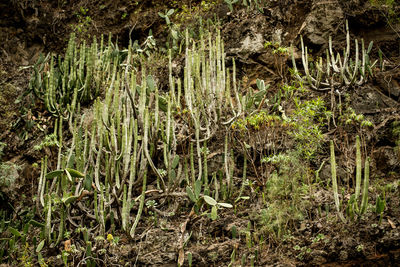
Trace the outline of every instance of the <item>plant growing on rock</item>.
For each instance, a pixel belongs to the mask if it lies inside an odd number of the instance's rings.
[[[370,170],[370,159],[368,156],[365,161],[364,172],[364,181],[362,189],[361,206],[359,206],[358,200],[360,195],[361,189],[362,167],[361,156],[360,139],[358,135],[356,138],[356,178],[355,193],[351,196],[346,209],[346,213],[351,220],[353,220],[355,215],[361,216],[366,212],[368,204],[368,194]],[[336,173],[336,163],[334,151],[334,146],[333,141],[330,142],[331,160],[331,164],[332,184],[335,202],[336,209],[338,213],[341,220],[345,223],[345,218],[341,212],[340,205],[337,180]]]
[[[272,53],[274,57],[274,61],[275,67],[280,77],[283,78],[286,71],[286,61],[289,55],[289,49],[286,47],[281,46],[279,43],[273,43],[269,41],[264,44],[264,47],[267,48],[272,49]]]
[[[324,138],[322,133],[321,126],[327,121],[329,121],[331,113],[326,109],[325,103],[322,99],[318,98],[311,100],[302,102],[298,99],[295,98],[294,100],[296,107],[294,113],[290,118],[292,122],[293,129],[290,134],[295,138],[296,142],[296,146],[299,152],[307,159],[312,159],[315,155],[322,144]]]
[[[359,44],[357,38],[355,41],[355,59],[351,58],[350,53],[351,44],[350,43],[350,35],[347,20],[346,22],[346,47],[342,55],[338,53],[335,55],[332,42],[332,37],[329,37],[329,49],[326,50],[326,58],[324,59],[321,57],[315,61],[315,65],[311,65],[309,61],[308,49],[304,45],[303,39],[301,36],[302,62],[305,76],[301,76],[297,68],[292,47],[292,63],[295,77],[300,81],[308,85],[313,89],[319,91],[326,91],[343,87],[350,87],[354,85],[360,85],[366,83],[369,77],[373,76],[373,69],[377,61],[372,62],[369,55],[370,54],[373,44],[372,40],[366,50],[365,47],[363,38],[361,41],[361,59],[360,57]]]
[[[202,188],[202,184],[201,180],[197,180],[194,185],[194,189],[193,189],[189,186],[186,187],[187,194],[191,201],[195,203],[194,209],[198,211],[199,211],[203,203],[203,201],[209,205],[211,206],[211,212],[209,213],[206,212],[202,214],[208,214],[212,220],[214,220],[218,218],[218,212],[217,214],[218,209],[223,208],[230,208],[234,207],[231,204],[227,203],[218,202],[212,197],[207,195],[201,194]]]
[[[307,169],[301,162],[301,155],[295,151],[291,151],[286,153],[282,153],[266,159],[277,166],[277,170],[272,173],[266,183],[263,195],[264,206],[257,218],[262,232],[270,234],[277,240],[283,237],[287,232],[289,225],[293,225],[304,220],[307,215],[307,211],[311,205],[310,201],[303,199],[309,194],[312,185],[308,176]]]
[[[67,49],[64,57],[48,54],[46,57],[41,56],[37,62],[33,67],[34,73],[30,82],[29,87],[37,98],[44,102],[46,109],[53,115],[57,117],[68,118],[71,124],[72,118],[79,106],[92,101],[100,94],[100,90],[110,81],[117,70],[122,59],[120,50],[111,43],[111,36],[109,36],[108,45],[105,45],[102,37],[99,45],[95,37],[89,47],[84,40],[78,47],[75,35],[71,34]]]
[[[105,72],[99,82],[98,92],[104,95],[104,99],[95,98],[88,126],[85,115],[81,115],[77,98],[83,92],[74,88],[73,98],[76,102],[68,104],[68,124],[71,136],[67,143],[62,131],[67,120],[60,117],[55,124],[58,148],[56,167],[50,172],[47,158],[43,158],[37,197],[37,208],[44,221],[44,234],[46,245],[54,246],[64,240],[66,226],[74,227],[78,225],[77,216],[92,226],[85,235],[88,255],[95,255],[90,238],[94,236],[104,236],[120,225],[129,236],[134,237],[143,214],[148,194],[154,194],[171,198],[183,195],[179,190],[185,183],[187,190],[186,197],[200,206],[200,202],[208,204],[211,208],[210,217],[216,220],[218,208],[233,206],[219,200],[220,189],[225,200],[233,194],[234,153],[230,150],[230,138],[228,133],[222,146],[224,157],[218,176],[214,171],[209,178],[207,141],[221,131],[229,127],[242,113],[242,96],[237,88],[235,68],[229,69],[225,67],[225,56],[223,43],[218,30],[214,40],[211,35],[201,39],[199,45],[190,43],[188,32],[186,33],[185,68],[183,80],[172,75],[171,54],[170,58],[169,92],[160,92],[154,77],[148,74],[144,62],[137,67],[134,55],[137,51],[130,45],[124,53],[104,45],[101,50],[82,46],[83,51],[98,51],[92,57],[104,56]],[[44,91],[36,90],[37,95],[50,97],[48,108],[54,108],[50,103],[54,99],[48,91],[57,92],[64,88],[44,87]],[[190,147],[190,168],[185,162],[185,155],[178,155],[177,143]],[[153,212],[172,217],[176,212],[165,212],[159,209],[166,208],[166,201],[160,201],[158,206],[148,206]],[[87,75],[96,76],[94,71],[85,71],[81,81],[88,81]],[[39,72],[31,86],[41,81],[43,73]],[[150,180],[155,182],[156,191],[147,189]],[[72,56],[79,52],[71,41],[69,48],[75,51]],[[55,105],[55,114],[63,114],[57,108],[62,105]],[[115,55],[103,56],[101,51],[106,54],[115,51]],[[181,137],[187,130],[189,139]],[[136,197],[134,192],[140,192]],[[56,225],[51,224],[56,219]],[[136,211],[132,217],[132,210]]]

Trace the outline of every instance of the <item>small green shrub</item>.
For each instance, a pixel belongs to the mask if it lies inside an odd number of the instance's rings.
[[[275,68],[278,74],[282,79],[286,73],[287,66],[286,61],[289,55],[289,49],[286,47],[282,46],[278,43],[273,43],[269,41],[264,44],[265,49],[266,48],[272,50],[272,52],[274,59]]]
[[[322,127],[328,122],[331,115],[331,112],[327,110],[325,103],[320,97],[315,99],[302,102],[298,99],[295,99],[295,103],[296,109],[290,117],[294,130],[290,132],[296,141],[296,146],[299,152],[307,159],[312,159],[324,141],[324,137],[322,131]]]
[[[72,27],[75,33],[82,34],[82,35],[86,34],[92,22],[92,18],[88,15],[89,9],[81,6],[78,12],[75,12],[75,15],[78,21],[78,23]]]
[[[34,149],[37,150],[41,150],[45,147],[59,146],[59,143],[57,139],[58,139],[57,134],[54,133],[46,136],[45,137],[40,144],[34,146]]]
[[[275,165],[277,169],[269,178],[265,186],[264,192],[265,200],[265,208],[261,210],[259,217],[259,222],[262,231],[273,235],[277,238],[281,238],[286,233],[288,228],[292,227],[305,218],[307,211],[311,206],[310,201],[303,198],[309,194],[309,178],[306,166],[302,162],[301,156],[298,152],[295,151],[277,155],[266,160]]]
[[[234,122],[231,126],[232,130],[246,131],[244,130],[255,131],[264,130],[267,128],[269,128],[277,126],[286,126],[286,122],[283,121],[282,118],[276,115],[271,115],[266,112],[266,111],[262,111],[248,116],[242,119],[239,119]]]

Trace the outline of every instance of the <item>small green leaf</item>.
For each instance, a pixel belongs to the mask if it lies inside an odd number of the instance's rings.
[[[92,189],[92,180],[91,176],[87,175],[86,176],[83,182],[84,188],[89,191],[93,190]]]
[[[245,142],[244,141],[245,147],[246,149],[250,149],[251,147],[251,145],[250,145]]]
[[[227,208],[233,208],[233,206],[231,204],[227,203],[218,203],[219,206]]]
[[[206,196],[203,196],[204,199],[206,203],[207,203],[212,206],[216,206],[218,204],[212,197],[208,196],[204,195]]]
[[[369,44],[367,51],[367,53],[368,55],[371,51],[373,46],[373,42],[372,40]]]
[[[14,228],[9,226],[8,228],[9,232],[13,234],[14,236],[18,237],[22,237],[22,235],[18,230]]]
[[[159,109],[165,112],[167,112],[168,106],[167,100],[162,96],[159,96],[158,99]]]
[[[178,166],[180,158],[179,155],[176,155],[173,160],[172,165],[171,163],[171,168],[174,169]]]
[[[232,239],[236,239],[237,235],[237,229],[236,225],[233,225],[231,228],[232,235]]]
[[[38,245],[36,249],[36,253],[39,253],[42,249],[44,247],[45,241],[46,240],[42,240]]]
[[[200,195],[202,185],[202,181],[199,179],[195,181],[194,190],[195,190],[194,194],[195,192],[196,199],[198,199]]]
[[[147,78],[147,84],[150,91],[150,92],[154,92],[156,88],[155,82],[152,76],[153,75],[148,75]]]
[[[171,34],[173,38],[173,39],[177,40],[178,38],[178,34],[176,30],[172,29],[171,30]]]
[[[193,202],[197,202],[197,200],[192,190],[188,185],[186,188],[187,194],[191,201],[192,200]]]
[[[82,173],[74,169],[68,168],[65,169],[70,173],[70,174],[72,177],[83,178],[86,176]]]
[[[29,229],[31,225],[28,223],[24,225],[23,231],[23,235],[26,235],[29,230]]]
[[[44,227],[44,224],[36,221],[32,219],[28,222],[33,226],[38,227]]]
[[[176,178],[176,172],[173,168],[170,173],[170,178],[173,182]]]
[[[138,94],[142,94],[141,93],[142,90],[140,85],[137,85],[136,87],[136,91]],[[143,51],[141,50],[140,50],[141,53]],[[137,51],[139,52],[139,50]]]
[[[249,110],[254,104],[254,99],[252,98],[250,98],[247,103],[246,106],[246,110]]]
[[[218,218],[217,211],[217,207],[215,206],[213,206],[211,212],[211,218],[212,220],[216,220]]]
[[[57,170],[50,172],[45,175],[46,179],[52,179],[61,175],[63,175],[61,174],[65,171],[61,170]]]
[[[171,16],[174,12],[174,9],[169,9],[167,13],[167,16]]]
[[[261,90],[254,95],[253,97],[255,102],[258,103],[261,101],[267,92],[268,91],[264,89],[262,90]]]
[[[265,82],[263,80],[257,79],[256,82],[258,89],[262,90],[262,92],[265,88]]]
[[[67,205],[71,203],[76,201],[79,197],[80,196],[66,196],[68,197],[64,197],[63,196],[62,201],[65,205]]]
[[[383,213],[383,212],[385,208],[385,201],[386,200],[382,199],[379,195],[376,201],[376,213],[378,214]]]

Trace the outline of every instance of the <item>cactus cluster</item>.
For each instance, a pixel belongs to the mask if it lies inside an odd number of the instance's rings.
[[[257,133],[260,126],[285,130],[293,126],[286,116],[270,116],[260,110],[265,106],[268,87],[263,80],[257,80],[258,91],[254,94],[251,89],[244,95],[236,78],[235,61],[228,65],[225,56],[224,45],[219,31],[206,31],[200,28],[200,40],[194,41],[186,30],[184,73],[183,77],[173,75],[172,52],[168,54],[169,65],[168,90],[160,90],[155,77],[147,72],[146,58],[140,56],[132,44],[125,50],[121,51],[110,41],[104,46],[102,38],[99,47],[95,39],[89,47],[82,43],[79,47],[72,35],[64,58],[51,56],[42,59],[35,67],[31,87],[36,96],[43,100],[48,111],[56,116],[54,134],[57,138],[58,153],[56,159],[43,158],[37,196],[37,212],[43,221],[43,237],[50,246],[55,246],[63,240],[65,229],[78,228],[81,223],[89,226],[85,233],[88,249],[90,245],[89,236],[99,235],[104,236],[118,225],[133,239],[145,207],[164,216],[172,216],[176,210],[172,211],[165,206],[167,200],[155,205],[156,193],[164,199],[183,195],[192,206],[192,211],[201,214],[207,214],[212,220],[218,217],[217,209],[233,207],[228,202],[233,199],[240,200],[246,183],[247,161],[251,164],[257,178],[262,183],[253,158],[243,149],[243,176],[238,192],[234,192],[235,158],[232,145],[239,138],[238,131],[250,133],[248,127],[252,126]],[[366,80],[361,71],[370,70],[367,50],[363,52],[362,65],[357,57],[354,63],[349,59],[349,51],[345,52],[346,58],[342,63],[339,55],[332,61],[328,59],[327,72],[322,75],[320,64],[317,69],[318,79],[312,79],[312,73],[307,69],[306,78],[315,89],[325,85],[321,79],[333,73],[330,86],[337,86],[337,81],[347,85]],[[365,181],[360,209],[352,204],[360,215],[365,212],[368,201],[368,163],[367,159]],[[341,215],[336,175],[335,157],[332,144],[332,177],[336,206]],[[360,168],[357,164],[356,192],[354,199],[356,204],[360,190]],[[82,103],[93,101],[92,107],[84,111]],[[148,181],[154,182],[156,190],[148,190]],[[275,135],[263,138],[275,143]],[[62,135],[67,126],[72,134]],[[210,164],[211,158],[222,156]],[[145,202],[152,193],[152,202]],[[216,145],[208,147],[210,139]],[[240,139],[245,149],[249,145]],[[257,148],[257,144],[250,143],[250,147]],[[261,151],[270,149],[262,145]],[[329,72],[336,66],[338,71]],[[357,153],[357,163],[361,162]],[[308,56],[305,48],[304,57]]]
[[[36,95],[49,98],[46,105],[52,112],[61,115],[64,111],[59,110],[61,99],[65,100],[68,117],[60,116],[55,122],[55,131],[60,141],[56,169],[48,173],[49,159],[43,157],[37,204],[39,213],[44,214],[46,239],[49,244],[54,245],[60,242],[67,225],[79,225],[75,218],[79,217],[82,224],[100,226],[87,230],[104,236],[108,223],[121,225],[123,230],[133,237],[145,204],[147,181],[151,176],[155,177],[158,191],[167,195],[177,191],[185,192],[181,185],[186,184],[187,188],[196,188],[197,195],[201,194],[203,201],[195,204],[198,209],[209,203],[219,203],[212,206],[212,218],[216,218],[216,209],[232,206],[218,202],[220,189],[225,200],[231,192],[234,166],[233,152],[229,149],[230,139],[228,131],[225,140],[221,145],[225,160],[221,163],[219,175],[215,173],[209,174],[207,169],[208,153],[207,141],[218,132],[230,130],[230,125],[242,112],[242,105],[247,97],[240,95],[236,81],[234,61],[232,70],[226,67],[224,47],[218,31],[201,37],[199,44],[192,41],[186,32],[185,70],[183,80],[172,75],[172,61],[170,53],[169,91],[165,92],[159,91],[155,78],[147,73],[144,60],[138,71],[134,66],[134,50],[130,45],[125,57],[112,56],[105,51],[113,51],[108,45],[97,50],[95,42],[89,49],[78,50],[71,39],[66,58],[57,70],[52,62],[49,74],[56,73],[57,78],[45,79],[45,87],[36,87]],[[84,99],[95,99],[91,112],[82,112],[79,102]],[[77,53],[88,53],[84,57],[97,67],[90,67],[71,57],[75,57]],[[76,76],[75,85],[65,81],[62,74],[64,69],[69,69],[69,75]],[[69,141],[65,142],[62,131],[67,122],[72,136]],[[177,147],[178,142],[190,151],[187,155],[178,154]],[[35,74],[34,84],[47,73],[40,72]],[[95,63],[100,55],[103,59],[101,67]],[[53,227],[55,218],[59,221],[58,228]],[[79,77],[80,65],[85,76]],[[133,194],[137,191],[142,192],[138,197]],[[104,95],[104,99],[96,98],[99,94]],[[134,217],[132,213],[133,208],[137,211]],[[74,101],[67,102],[67,96]],[[76,71],[71,65],[78,66]],[[54,98],[55,91],[59,98]],[[56,81],[57,87],[51,81]]]
[[[362,167],[361,152],[360,137],[356,135],[356,178],[355,193],[351,196],[346,209],[346,213],[352,221],[356,215],[361,216],[366,212],[368,204],[368,195],[370,167],[370,159],[368,156],[365,160],[364,173],[364,181],[362,191],[361,201],[361,205],[359,207],[359,202],[358,200],[360,195],[361,189]],[[333,141],[330,142],[331,164],[332,185],[334,196],[336,209],[341,220],[345,223],[345,218],[341,212],[336,173],[336,162],[335,158],[334,145]]]
[[[333,88],[337,89],[343,87],[348,87],[356,85],[361,85],[367,82],[369,77],[373,76],[373,69],[377,62],[377,61],[372,62],[369,55],[373,46],[372,40],[366,50],[365,48],[364,39],[361,40],[361,52],[360,50],[358,40],[355,38],[355,50],[354,54],[355,58],[351,58],[351,44],[348,23],[346,20],[346,46],[343,50],[343,54],[337,53],[335,56],[335,51],[333,50],[332,37],[329,37],[329,48],[326,49],[326,57],[324,60],[321,56],[313,62],[310,62],[310,60],[307,47],[304,46],[303,38],[301,38],[302,63],[304,70],[304,76],[301,75],[297,68],[292,46],[291,52],[293,68],[295,77],[300,81],[308,85],[314,90],[323,91],[330,90]]]
[[[64,57],[54,55],[49,53],[45,56],[41,55],[38,61],[33,67],[33,74],[29,86],[30,89],[38,99],[43,101],[48,111],[55,116],[65,118],[74,114],[78,104],[93,101],[100,93],[102,88],[109,83],[112,76],[113,68],[119,65],[122,59],[118,46],[112,44],[110,35],[107,43],[105,45],[103,35],[99,45],[96,38],[94,38],[91,45],[87,45],[85,41],[78,45],[74,34],[71,34],[66,52]]]

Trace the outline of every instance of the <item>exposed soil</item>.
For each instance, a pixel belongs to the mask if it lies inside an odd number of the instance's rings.
[[[255,192],[249,192],[251,200],[241,202],[232,210],[222,210],[214,222],[205,216],[188,214],[188,200],[178,197],[175,202],[186,208],[172,216],[160,216],[155,223],[151,211],[145,208],[144,218],[139,225],[134,239],[129,239],[117,230],[115,236],[122,236],[118,246],[112,247],[101,241],[97,245],[108,250],[109,263],[120,265],[126,262],[140,266],[176,266],[182,244],[183,235],[191,235],[184,252],[192,252],[193,266],[228,266],[232,261],[232,251],[236,251],[236,262],[231,266],[250,265],[253,254],[256,266],[397,266],[400,261],[400,190],[398,182],[400,178],[400,152],[397,147],[397,137],[393,132],[393,122],[400,120],[400,23],[390,22],[382,9],[372,6],[368,0],[336,1],[287,0],[270,2],[263,14],[255,10],[237,9],[231,13],[225,3],[216,4],[210,11],[198,11],[205,19],[216,13],[222,21],[221,29],[228,61],[235,58],[239,78],[243,83],[242,90],[256,87],[256,78],[263,79],[272,86],[267,95],[273,95],[288,78],[281,76],[273,54],[263,46],[266,41],[279,42],[285,47],[294,44],[297,56],[301,59],[300,34],[314,55],[322,55],[328,47],[327,38],[332,35],[335,47],[345,47],[345,20],[349,22],[351,37],[374,42],[372,56],[378,59],[378,48],[382,51],[386,67],[385,71],[378,71],[372,81],[365,85],[347,89],[350,106],[358,114],[362,114],[374,124],[374,128],[362,133],[371,158],[372,184],[370,203],[375,203],[375,198],[381,193],[376,189],[392,182],[393,187],[386,191],[386,208],[382,219],[372,211],[353,223],[340,224],[335,215],[333,193],[327,190],[315,192],[310,200],[313,206],[303,220],[290,226],[290,233],[279,240],[272,236],[260,243],[256,234],[252,236],[254,245],[248,246],[248,233],[256,233],[260,211],[263,207],[262,198]],[[34,148],[45,136],[53,131],[51,117],[40,103],[28,94],[31,68],[42,52],[64,53],[70,32],[75,32],[79,38],[90,41],[92,36],[111,33],[121,47],[127,47],[130,38],[143,42],[151,29],[161,47],[168,35],[165,21],[157,14],[171,8],[180,8],[176,1],[158,1],[154,0],[134,1],[127,0],[99,1],[76,0],[70,1],[0,1],[0,142],[6,143],[1,160],[19,165],[14,186],[3,190],[2,200],[11,204],[0,206],[11,214],[13,219],[19,219],[27,206],[34,206],[32,200],[36,191],[42,154]],[[362,130],[351,126],[342,127],[332,130],[327,128],[327,140],[337,138],[338,175],[342,188],[351,189],[355,178],[354,139]],[[163,62],[154,66],[162,88],[167,85],[168,66]],[[45,251],[51,266],[62,265],[62,260],[56,257],[62,249],[55,248]],[[323,161],[329,162],[329,147],[327,141],[324,149],[311,164],[318,169]],[[325,164],[319,173],[321,183],[330,184],[330,164]],[[307,98],[320,97],[330,103],[331,95],[310,91]],[[76,243],[84,247],[83,239],[76,235]],[[202,1],[184,1],[195,7]],[[160,199],[158,192],[145,197]],[[394,13],[399,15],[400,5],[395,7]],[[289,56],[283,64],[289,66],[291,61]],[[237,230],[237,237],[232,234],[233,225]],[[175,72],[182,72],[183,67],[177,66]],[[175,60],[178,64],[183,60],[178,56]],[[56,155],[57,151],[47,151],[51,155]],[[214,143],[224,139],[216,137]],[[248,177],[255,178],[251,170]],[[235,183],[240,183],[238,174]],[[166,213],[173,210],[162,210]]]

